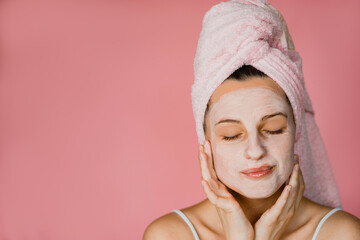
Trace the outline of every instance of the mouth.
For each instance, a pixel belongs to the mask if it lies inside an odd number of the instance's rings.
[[[272,173],[274,166],[264,165],[258,168],[253,168],[247,169],[243,171],[239,172],[249,178],[256,179],[262,178]]]

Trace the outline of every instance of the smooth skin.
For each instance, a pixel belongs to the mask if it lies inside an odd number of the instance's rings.
[[[199,160],[201,168],[201,181],[207,198],[199,203],[182,210],[192,223],[201,239],[211,240],[216,239],[238,240],[243,239],[262,239],[266,240],[281,239],[311,239],[318,224],[322,217],[328,213],[332,208],[318,204],[304,197],[303,193],[305,188],[302,174],[298,164],[299,158],[295,156],[296,160],[288,184],[283,184],[274,194],[267,198],[257,199],[247,198],[230,189],[218,179],[213,163],[209,128],[207,128],[205,143],[199,145]],[[344,211],[338,211],[324,222],[316,240],[347,239],[360,239],[360,222],[358,218]],[[153,221],[147,228],[143,236],[143,240],[164,239],[194,239],[191,231],[185,222],[175,213],[170,213]],[[272,79],[252,77],[245,81],[224,81],[215,91],[210,100],[211,105],[215,103],[225,94],[241,88],[264,87],[271,89],[285,99],[285,95],[282,90]],[[205,122],[209,124],[207,117]]]
[[[225,239],[278,239],[287,226],[299,205],[303,193],[305,188],[303,178],[297,162],[295,165],[290,180],[289,184],[285,187],[280,196],[272,207],[265,211],[257,222],[253,226],[247,218],[239,203],[229,191],[226,186],[219,181],[212,164],[211,151],[208,140],[206,141],[205,146],[200,146],[200,162],[202,173],[202,184],[209,201],[215,205],[223,227],[225,235]]]

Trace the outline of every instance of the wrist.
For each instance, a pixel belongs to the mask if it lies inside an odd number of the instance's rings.
[[[251,231],[246,232],[242,231],[240,232],[236,232],[225,234],[226,236],[225,240],[254,240],[254,233],[255,232]]]

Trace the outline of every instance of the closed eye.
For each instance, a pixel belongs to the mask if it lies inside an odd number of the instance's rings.
[[[274,135],[283,133],[284,131],[284,129],[280,129],[275,131],[264,130],[262,131],[268,134]]]
[[[281,129],[273,131],[267,130],[263,130],[263,132],[267,134],[274,135],[282,134],[284,132],[284,128]],[[231,141],[236,139],[242,136],[242,134],[238,134],[233,136],[227,137],[229,136],[223,136],[222,139],[226,141]]]
[[[229,137],[225,136],[223,136],[223,140],[228,141],[230,141],[236,139],[240,136],[241,136],[241,134],[237,134],[237,135]]]

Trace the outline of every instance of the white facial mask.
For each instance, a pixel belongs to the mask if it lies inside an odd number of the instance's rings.
[[[259,86],[260,87],[242,88],[227,93],[221,96],[218,101],[212,104],[209,110],[209,122],[210,138],[213,156],[215,170],[219,179],[228,187],[246,197],[251,198],[265,198],[270,196],[275,193],[288,178],[291,173],[294,162],[294,147],[295,127],[291,115],[291,109],[285,99],[267,87]],[[241,172],[254,168],[258,168],[262,166],[267,166],[272,169],[265,176],[259,177],[249,176]],[[237,123],[227,122],[216,125],[219,121],[225,119],[231,119],[240,121],[242,123]],[[282,112],[287,118],[282,115],[277,115],[262,122],[263,117]],[[228,141],[223,137],[232,137],[237,135],[237,137]]]

